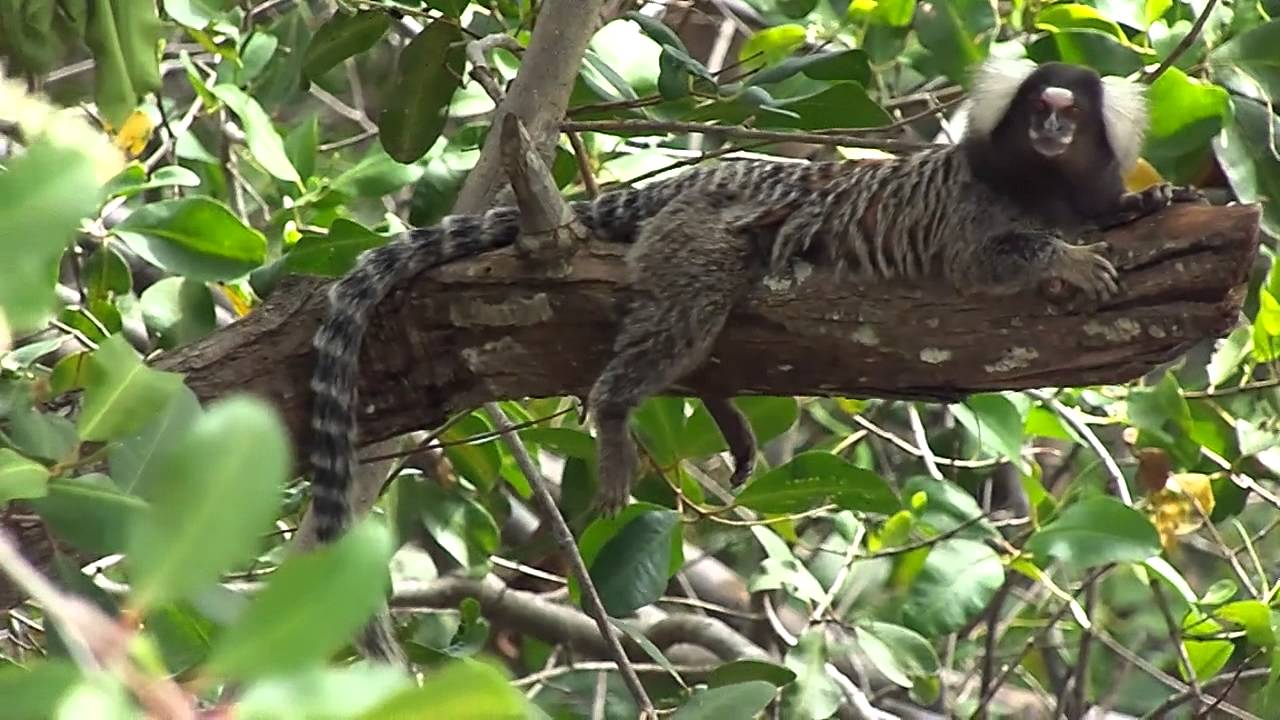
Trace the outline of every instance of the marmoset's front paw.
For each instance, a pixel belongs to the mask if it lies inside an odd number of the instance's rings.
[[[1077,288],[1088,301],[1095,303],[1105,301],[1119,292],[1118,272],[1106,256],[1108,245],[1104,242],[1098,242],[1086,245],[1078,246],[1064,244],[1059,250],[1059,255],[1048,274],[1050,281]],[[1060,295],[1063,289],[1050,286],[1049,290],[1051,297]]]

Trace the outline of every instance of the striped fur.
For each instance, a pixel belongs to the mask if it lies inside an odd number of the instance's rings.
[[[1114,269],[1093,250],[1072,250],[1061,239],[1089,220],[1076,198],[1094,195],[1088,213],[1118,205],[1123,190],[1115,155],[1089,159],[1086,177],[1018,165],[1026,148],[1003,147],[1005,140],[987,136],[1000,119],[982,119],[960,145],[930,149],[908,157],[858,162],[785,163],[765,161],[729,161],[701,167],[639,189],[618,190],[571,207],[598,240],[635,244],[630,261],[651,270],[662,267],[663,243],[722,243],[727,235],[751,246],[760,272],[782,270],[797,257],[862,278],[880,280],[937,278],[961,290],[1011,292],[1024,289],[1053,273],[1095,295],[1114,291]],[[321,541],[337,538],[351,518],[347,496],[355,466],[357,360],[368,315],[392,287],[425,269],[513,244],[519,231],[515,208],[498,208],[478,216],[452,216],[433,227],[416,230],[363,255],[355,269],[330,289],[331,310],[314,339],[317,359],[311,385],[314,396],[311,451],[313,508]],[[645,224],[670,206],[685,209],[671,217],[688,218],[686,198],[697,194],[733,197],[730,205],[717,208],[705,232],[664,233],[664,217]],[[698,293],[725,293],[718,278],[682,278],[670,293],[663,292],[661,273],[648,272],[647,291],[659,303],[681,302]],[[1112,146],[1127,155],[1134,151],[1123,139],[1141,136],[1141,107],[1134,101],[1101,120]],[[1161,199],[1154,194],[1129,204],[1154,209]],[[646,336],[632,331],[626,342],[643,343]],[[1008,109],[1010,99],[1002,94],[994,103]],[[994,104],[976,97],[974,106]],[[724,282],[737,288],[740,277]],[[673,307],[658,308],[671,316]]]

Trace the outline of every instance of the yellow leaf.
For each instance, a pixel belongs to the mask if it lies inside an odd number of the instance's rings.
[[[129,157],[136,158],[143,152],[154,127],[149,116],[141,110],[135,110],[129,116],[118,131],[113,130],[109,124],[106,127],[116,147],[127,153]]]
[[[1131,192],[1137,192],[1165,181],[1155,168],[1143,159],[1139,158],[1134,166],[1124,177],[1124,183],[1127,190]]]

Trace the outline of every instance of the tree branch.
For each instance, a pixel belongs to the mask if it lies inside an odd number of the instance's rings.
[[[767,280],[734,312],[709,362],[672,392],[736,394],[819,395],[953,399],[972,392],[1124,382],[1175,358],[1198,342],[1224,334],[1236,323],[1256,251],[1259,210],[1256,206],[1211,207],[1188,204],[1110,231],[1106,236],[1121,274],[1122,293],[1099,309],[1070,313],[1039,297],[1007,298],[961,297],[945,289],[888,285],[860,286],[819,270],[801,269],[795,277]],[[621,245],[591,243],[571,259],[569,274],[552,279],[508,249],[428,271],[402,284],[374,314],[361,360],[360,423],[364,443],[439,423],[451,413],[495,399],[584,394],[608,358],[614,332],[613,307],[625,291]],[[157,359],[158,367],[185,373],[189,385],[203,400],[244,389],[275,401],[297,441],[307,442],[308,380],[312,365],[310,340],[325,307],[322,282],[290,279],[257,311],[233,325]]]

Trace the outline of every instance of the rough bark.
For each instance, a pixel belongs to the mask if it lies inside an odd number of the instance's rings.
[[[1197,342],[1225,334],[1236,322],[1257,247],[1258,207],[1179,206],[1107,233],[1122,282],[1122,294],[1099,308],[1069,311],[1036,294],[1012,298],[964,297],[940,288],[853,284],[821,270],[800,269],[793,277],[770,279],[757,288],[730,321],[709,363],[672,392],[879,397],[953,398],[980,391],[1125,382],[1179,356]],[[365,443],[437,423],[449,414],[493,399],[585,393],[607,358],[614,333],[613,307],[623,293],[622,247],[593,242],[574,257],[570,274],[549,279],[507,249],[423,273],[394,291],[374,316],[361,357],[361,432]],[[274,400],[298,441],[306,442],[312,335],[325,307],[322,282],[300,279],[287,283],[250,316],[194,344],[158,358],[156,366],[185,373],[189,385],[203,400],[243,390]]]

